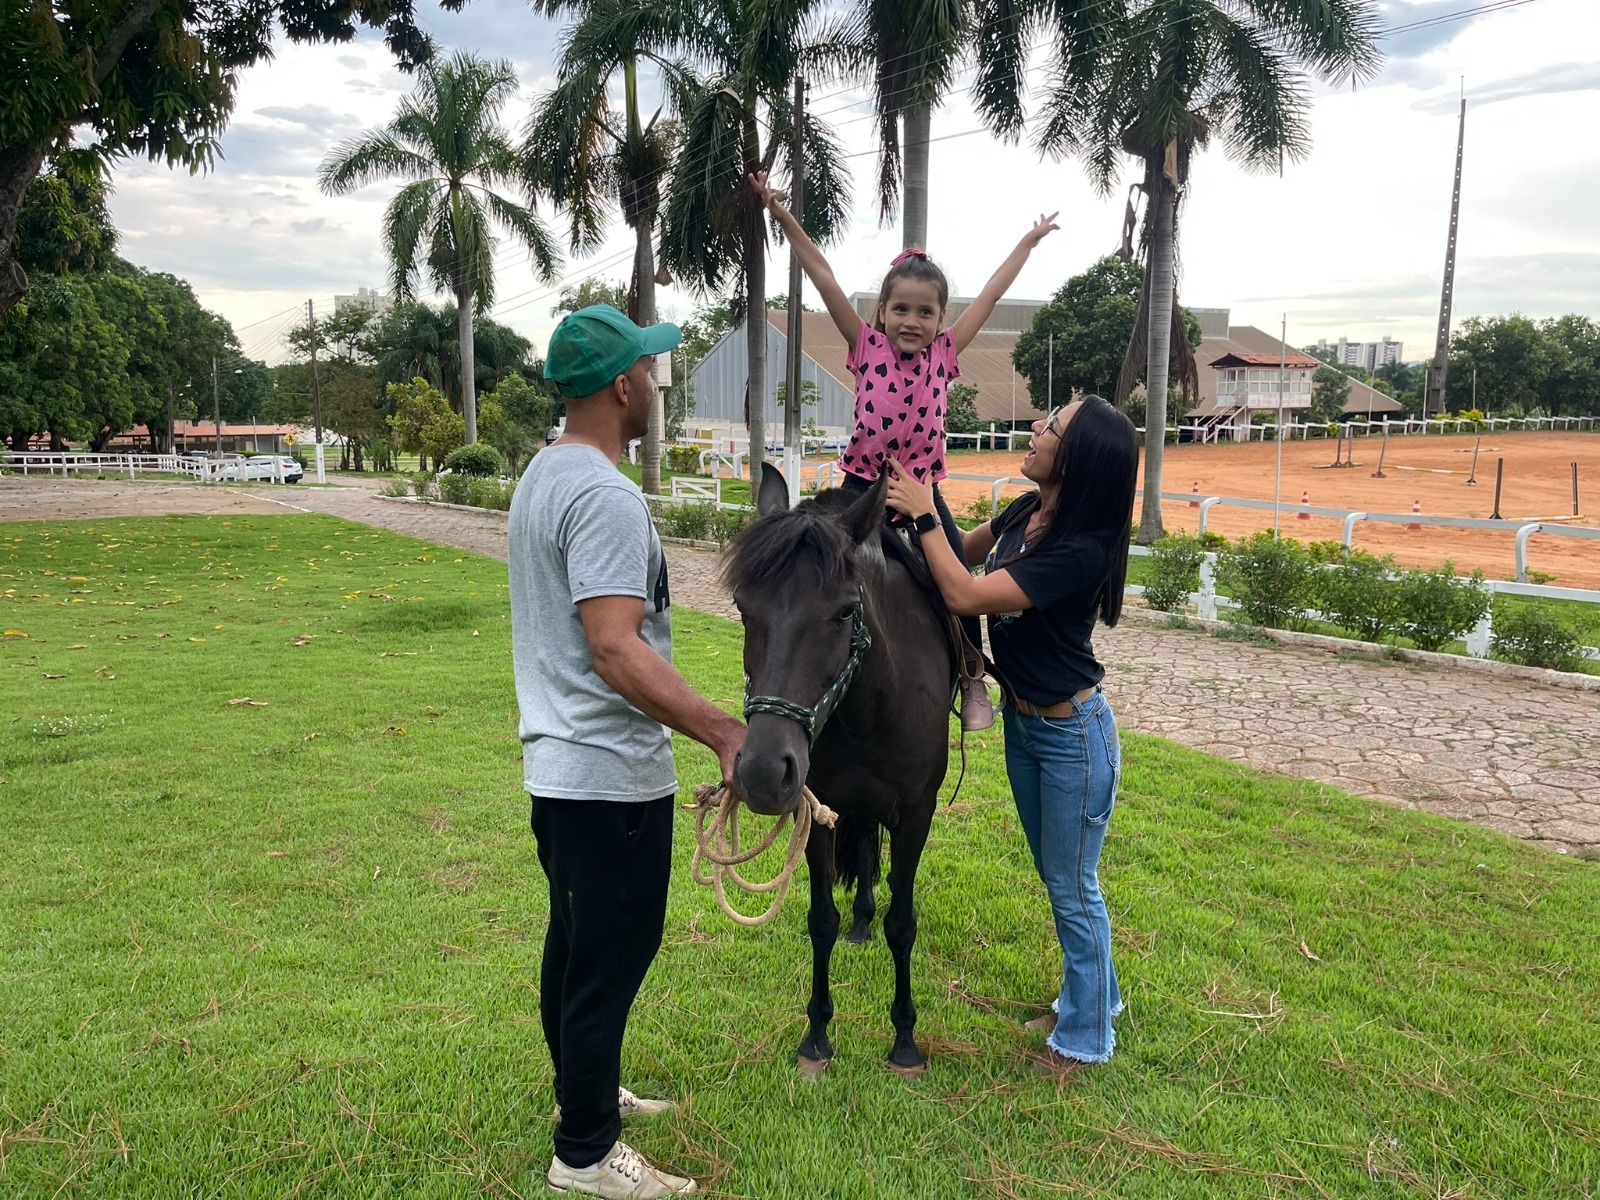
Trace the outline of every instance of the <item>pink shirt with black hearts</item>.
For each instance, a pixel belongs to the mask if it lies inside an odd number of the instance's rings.
[[[855,378],[855,429],[840,462],[843,470],[875,483],[889,459],[897,459],[921,481],[935,483],[945,478],[945,418],[948,386],[960,375],[956,350],[949,330],[940,332],[929,346],[918,352],[899,351],[891,344],[887,335],[863,321],[846,365]]]

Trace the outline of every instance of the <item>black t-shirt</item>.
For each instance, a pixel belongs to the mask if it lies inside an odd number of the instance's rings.
[[[1034,606],[1021,612],[989,615],[989,637],[995,664],[1019,697],[1041,707],[1057,704],[1102,680],[1105,671],[1093,653],[1092,632],[1111,566],[1109,552],[1102,540],[1091,535],[1058,536],[1012,563],[1023,552],[1027,519],[1037,506],[1037,493],[1016,501],[990,524],[997,541],[986,562],[987,571],[1007,570]]]

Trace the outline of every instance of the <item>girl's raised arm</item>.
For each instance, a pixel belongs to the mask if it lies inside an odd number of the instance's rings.
[[[854,348],[859,335],[861,318],[839,285],[826,259],[794,217],[781,202],[778,193],[769,186],[767,172],[749,175],[750,185],[778,222],[799,257],[803,269],[820,293],[831,317],[849,347]]]
[[[962,313],[951,327],[951,336],[958,355],[966,349],[992,313],[993,309],[1016,278],[1035,246],[1046,236],[1059,228],[1055,223],[1057,212],[1042,217],[1037,224],[1024,236],[1010,255],[996,271],[980,293]]]

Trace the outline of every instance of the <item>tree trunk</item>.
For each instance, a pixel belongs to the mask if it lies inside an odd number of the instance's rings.
[[[903,248],[926,249],[928,232],[929,144],[931,129],[931,104],[918,104],[906,110],[903,119]]]
[[[0,314],[7,312],[25,296],[28,288],[28,277],[13,255],[13,244],[24,193],[41,168],[44,158],[43,148],[24,146],[9,149],[0,154]]]
[[[748,362],[747,387],[747,425],[749,437],[749,465],[752,503],[759,492],[766,437],[764,420],[767,377],[766,348],[765,250],[758,225],[756,236],[747,242],[745,272],[746,310],[745,317]]]
[[[649,326],[656,322],[655,272],[652,236],[654,221],[642,221],[636,230],[635,285],[636,311],[632,317],[639,326]],[[661,495],[662,400],[659,391],[650,409],[648,425],[643,440],[642,465],[642,488],[647,495]]]
[[[470,288],[458,288],[458,344],[461,378],[462,415],[464,420],[466,445],[477,443],[477,421],[475,387],[475,349],[473,323],[472,296]]]
[[[1157,207],[1150,245],[1151,267],[1147,345],[1148,351],[1144,488],[1138,543],[1148,546],[1163,536],[1160,502],[1165,435],[1174,289],[1175,192],[1170,182],[1158,173]]]

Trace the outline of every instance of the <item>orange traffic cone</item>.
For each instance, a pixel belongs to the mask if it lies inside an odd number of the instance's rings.
[[[1297,514],[1297,519],[1307,521],[1310,519],[1310,515],[1303,506]],[[1303,491],[1301,505],[1305,506],[1309,505],[1309,493]]]
[[[1199,496],[1199,490],[1198,481],[1194,481],[1191,491],[1191,495]],[[1188,503],[1190,508],[1199,508],[1201,503],[1197,500],[1192,500]]]
[[[1421,531],[1422,525],[1416,522],[1407,523],[1406,528],[1411,531]],[[1422,511],[1419,499],[1414,502],[1412,510],[1413,515],[1420,515]]]

